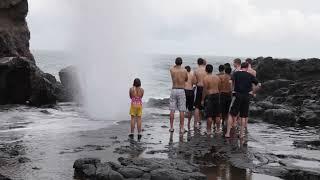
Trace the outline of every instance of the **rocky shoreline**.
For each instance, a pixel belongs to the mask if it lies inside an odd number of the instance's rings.
[[[320,126],[320,59],[305,59],[297,61],[294,61],[286,59],[274,59],[270,57],[265,58],[259,58],[255,59],[255,67],[257,71],[257,78],[264,83],[260,92],[258,92],[257,97],[251,108],[251,114],[255,117],[261,118],[265,121],[271,123],[275,123],[279,125],[290,126],[300,125],[301,126]]]

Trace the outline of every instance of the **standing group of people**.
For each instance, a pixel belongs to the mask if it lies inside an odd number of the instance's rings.
[[[170,98],[170,132],[175,132],[173,127],[175,111],[178,110],[180,114],[180,132],[182,135],[185,131],[184,125],[185,117],[185,112],[187,112],[188,124],[188,129],[190,129],[192,116],[194,113],[194,128],[199,128],[203,114],[207,121],[207,134],[211,134],[213,129],[212,126],[213,123],[217,133],[222,132],[221,123],[223,126],[227,125],[225,137],[229,139],[231,129],[236,126],[240,121],[240,138],[244,137],[244,131],[247,127],[250,98],[255,95],[255,91],[262,85],[256,79],[256,72],[251,68],[252,60],[247,58],[243,63],[239,58],[233,61],[234,71],[229,63],[219,66],[219,74],[213,73],[213,66],[200,57],[197,61],[198,66],[193,72],[190,66],[182,67],[183,61],[179,56],[175,61],[175,65],[170,70],[172,81],[172,88]],[[140,79],[135,79],[132,87],[129,91],[129,95],[131,99],[130,116],[131,114],[131,132],[128,137],[133,138],[135,124],[137,124],[138,134],[138,140],[141,136],[142,99],[144,91],[141,87]]]
[[[244,137],[244,130],[247,126],[249,106],[251,96],[254,96],[256,90],[261,86],[256,79],[256,72],[251,68],[252,60],[247,58],[246,62],[241,63],[241,59],[235,59],[233,64],[235,69],[232,72],[231,65],[228,63],[219,66],[219,74],[214,74],[212,65],[206,63],[205,59],[199,58],[197,62],[198,66],[196,70],[192,72],[190,66],[182,67],[182,58],[178,57],[175,62],[175,66],[170,69],[170,72],[173,84],[170,97],[170,132],[174,131],[173,127],[174,115],[177,109],[180,113],[180,133],[184,133],[184,112],[187,112],[188,122],[188,127],[190,130],[190,123],[192,118],[193,110],[194,108],[194,127],[198,128],[201,122],[201,113],[202,111],[207,120],[207,134],[212,134],[212,125],[213,123],[217,133],[222,132],[221,124],[227,124],[227,130],[225,137],[230,137],[230,132],[231,128],[236,126],[240,120],[240,137]]]

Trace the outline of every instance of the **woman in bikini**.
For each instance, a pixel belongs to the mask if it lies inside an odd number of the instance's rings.
[[[137,124],[138,134],[138,139],[141,139],[142,135],[141,136],[142,127],[141,129],[142,123],[142,118],[141,120],[142,114],[142,98],[144,94],[144,90],[145,89],[141,88],[141,83],[140,79],[136,78],[133,83],[133,87],[130,88],[129,93],[129,94],[131,101],[130,113],[129,113],[131,116],[131,132],[129,135],[130,138],[133,138],[134,134],[135,126],[135,124]]]

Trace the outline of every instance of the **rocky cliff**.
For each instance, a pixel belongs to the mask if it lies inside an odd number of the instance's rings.
[[[28,58],[29,60],[34,61],[34,58],[29,49],[29,45],[30,33],[27,25],[26,18],[28,11],[28,0],[1,0],[0,3],[0,57],[15,57],[19,56]]]
[[[28,0],[1,0],[0,3],[0,104],[26,104],[38,106],[55,103],[58,101],[64,101],[66,98],[62,84],[55,79],[55,77],[40,70],[36,65],[35,60],[29,49],[30,32],[27,25],[26,18],[28,11]]]

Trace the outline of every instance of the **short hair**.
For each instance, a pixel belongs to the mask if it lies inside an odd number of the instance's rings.
[[[186,66],[185,69],[188,71],[186,72],[190,72],[191,71],[191,67],[190,66]]]
[[[206,72],[208,73],[212,73],[213,71],[213,66],[211,64],[207,64],[209,65],[206,65]]]
[[[219,68],[219,72],[223,72],[225,70],[225,66],[224,65],[220,65]]]
[[[141,87],[141,82],[139,78],[135,78],[137,79],[134,79],[133,86],[136,87]]]
[[[250,58],[248,58],[247,57],[246,62],[251,65],[253,62],[254,61]]]
[[[225,70],[226,75],[227,74],[231,74],[232,70],[231,67],[226,67]]]
[[[242,62],[244,63],[241,63],[241,68],[248,68],[249,66],[250,65],[246,62]]]
[[[205,63],[204,59],[200,58],[199,57],[197,61],[198,65],[204,65]]]
[[[225,68],[230,67],[231,69],[231,67],[230,63],[226,63],[224,64]]]
[[[182,65],[182,61],[183,62],[181,57],[177,57],[175,61],[175,64],[179,66]]]
[[[238,58],[234,59],[233,63],[234,62],[236,64],[241,65],[241,59]]]

